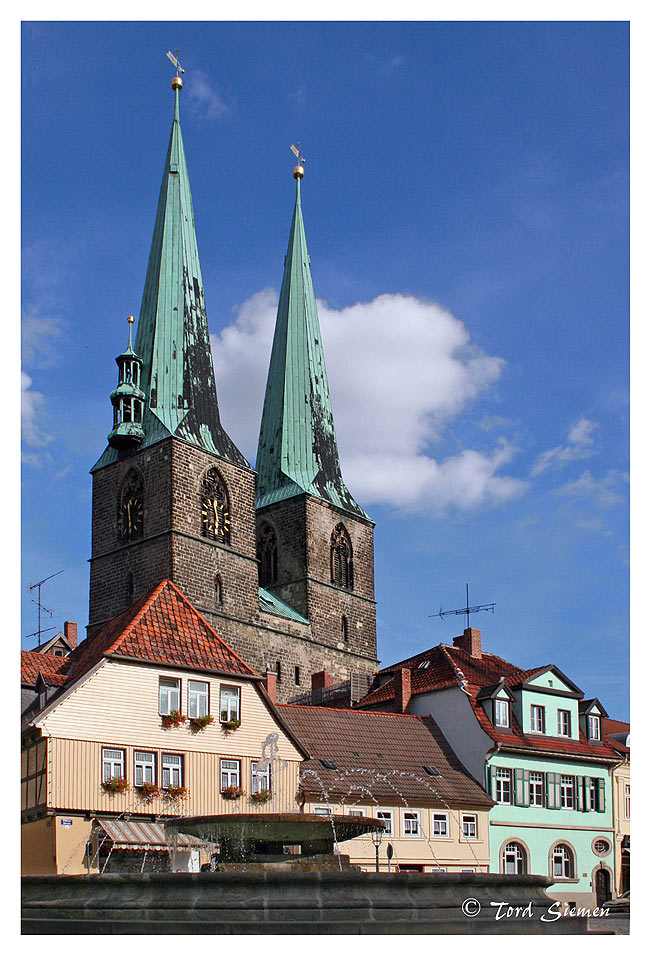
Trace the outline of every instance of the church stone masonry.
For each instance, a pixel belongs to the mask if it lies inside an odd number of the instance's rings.
[[[373,676],[377,669],[374,588],[373,523],[351,496],[341,474],[300,201],[301,164],[294,169],[296,200],[287,253],[262,420],[256,473],[224,430],[220,419],[189,181],[180,124],[179,101],[182,79],[173,77],[175,104],[136,339],[117,360],[120,380],[111,396],[114,418],[106,449],[92,469],[93,482],[89,636],[163,579],[171,579],[231,647],[257,671],[278,670],[278,698],[285,702],[310,690],[312,675],[326,670],[338,684],[354,675]]]

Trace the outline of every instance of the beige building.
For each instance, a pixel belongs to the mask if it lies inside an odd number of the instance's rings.
[[[145,853],[168,853],[161,827],[164,817],[236,812],[296,812],[299,769],[305,751],[270,700],[262,681],[218,636],[171,582],[165,581],[121,615],[108,622],[67,657],[62,683],[53,697],[24,723],[21,771],[23,874],[75,874],[100,871],[108,860],[109,870],[128,857],[139,864]],[[190,852],[193,846],[187,839],[182,847]]]
[[[302,764],[300,782],[305,812],[340,815],[363,815],[381,819],[386,826],[378,850],[370,833],[342,843],[339,850],[366,871],[376,871],[378,858],[380,872],[489,872],[488,812],[494,802],[461,766],[432,718],[309,706],[283,705],[278,707],[284,721],[304,743],[312,757]]]
[[[614,894],[616,898],[630,891],[630,834],[631,802],[630,771],[630,724],[608,718],[603,720],[603,730],[609,744],[620,754],[621,762],[612,770],[612,781],[615,837],[614,856],[615,880]]]

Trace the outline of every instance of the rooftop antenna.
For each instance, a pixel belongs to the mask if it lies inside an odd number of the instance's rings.
[[[37,598],[35,601],[32,597],[32,602],[36,603],[38,607],[38,630],[29,636],[38,635],[38,647],[41,647],[41,633],[48,632],[41,627],[41,612],[43,611],[52,616],[53,612],[41,604],[41,588],[44,583],[50,579],[64,572],[63,569],[35,583],[30,585],[30,592],[36,589],[37,591]],[[53,629],[55,628],[47,628],[47,630]]]
[[[467,582],[466,584],[466,603],[465,607],[453,610],[443,611],[441,606],[439,613],[429,615],[430,617],[437,616],[443,618],[448,615],[455,615],[466,614],[466,619],[467,629],[470,629],[470,614],[482,611],[491,611],[493,614],[496,603],[470,606],[469,601],[469,590]]]

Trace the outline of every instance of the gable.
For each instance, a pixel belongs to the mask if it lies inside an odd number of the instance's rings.
[[[527,689],[533,689],[548,692],[557,692],[574,696],[577,692],[582,695],[577,687],[554,667],[550,667],[531,677],[525,681],[524,686]]]

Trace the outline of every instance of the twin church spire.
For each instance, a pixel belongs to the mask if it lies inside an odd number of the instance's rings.
[[[179,99],[182,80],[178,74],[171,80],[175,98],[173,122],[164,169],[135,344],[127,350],[137,365],[138,382],[137,421],[126,420],[114,397],[124,386],[120,355],[120,383],[111,397],[114,405],[114,427],[109,436],[109,446],[92,470],[100,469],[118,459],[124,449],[145,448],[172,435],[239,466],[250,467],[225,431],[220,420],[190,187],[180,122]],[[361,517],[367,517],[351,496],[342,478],[301,206],[300,185],[304,172],[300,156],[294,171],[296,198],[282,283],[257,454],[257,507],[307,492]]]

